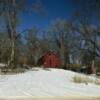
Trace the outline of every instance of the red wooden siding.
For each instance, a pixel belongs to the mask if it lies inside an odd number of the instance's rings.
[[[43,64],[45,68],[56,68],[60,67],[60,58],[59,58],[57,54],[56,56],[56,54],[52,52],[49,52],[45,54],[42,59],[43,59]]]

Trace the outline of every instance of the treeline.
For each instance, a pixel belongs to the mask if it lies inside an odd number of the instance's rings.
[[[0,62],[7,63],[9,67],[15,67],[19,65],[20,64],[37,65],[38,60],[45,52],[50,51],[56,52],[60,57],[62,65],[62,68],[69,68],[70,65],[74,64],[77,66],[85,66],[90,67],[93,71],[96,67],[100,68],[100,0],[93,1],[89,0],[86,1],[80,0],[77,2],[73,1],[77,7],[75,11],[71,17],[67,20],[60,19],[58,18],[51,22],[51,23],[48,27],[43,30],[41,30],[37,27],[33,25],[33,27],[29,29],[26,29],[21,32],[17,32],[17,28],[20,24],[20,14],[23,13],[24,7],[27,8],[27,6],[25,2],[23,7],[19,6],[23,3],[22,1],[12,0],[0,0],[0,8],[1,13],[1,17],[0,17],[4,23],[5,28],[0,30]],[[35,9],[33,9],[29,9],[33,11],[35,10],[39,11],[41,14],[43,11],[42,7],[41,10],[33,7]]]

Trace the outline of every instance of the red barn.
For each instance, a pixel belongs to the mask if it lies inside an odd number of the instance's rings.
[[[42,64],[43,64],[45,68],[56,68],[60,67],[60,59],[57,54],[56,54],[52,52],[47,52],[47,53],[43,55],[41,59],[42,59]]]

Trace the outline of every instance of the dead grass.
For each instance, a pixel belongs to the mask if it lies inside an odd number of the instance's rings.
[[[98,85],[100,85],[100,79],[95,78],[97,79],[93,79],[87,76],[83,75],[75,75],[73,78],[73,82],[76,83],[85,83],[87,86],[88,83],[92,83]]]
[[[0,74],[3,75],[15,74],[24,73],[25,72],[25,68],[12,68],[14,69],[10,68],[4,68],[0,70]]]
[[[100,85],[100,79],[96,79],[94,83],[97,85]]]

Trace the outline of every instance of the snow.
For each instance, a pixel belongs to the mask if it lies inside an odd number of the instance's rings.
[[[91,84],[89,83],[88,85],[84,84],[77,84],[73,82],[72,83],[72,78],[76,75],[78,74],[76,73],[71,71],[60,69],[53,69],[45,70],[41,68],[35,68],[35,69],[28,71],[27,72],[14,75],[0,75],[0,97],[22,97],[20,96],[27,97],[35,97],[40,96],[47,97],[64,96],[99,96],[100,94],[100,85]],[[95,77],[90,77],[93,78]]]
[[[1,63],[0,62],[0,67],[4,67],[8,65],[7,64]]]

